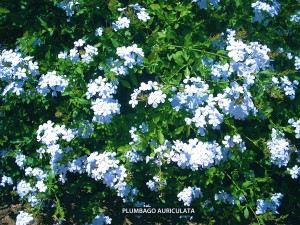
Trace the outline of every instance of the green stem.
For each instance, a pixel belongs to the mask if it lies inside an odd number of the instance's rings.
[[[199,49],[187,47],[179,45],[175,45],[169,44],[169,46],[177,48],[181,48],[182,49],[195,51],[204,53],[217,56],[223,58],[228,58],[228,56],[227,55],[223,55],[213,52],[202,49]]]
[[[239,188],[239,187],[229,174],[225,171],[223,171],[232,182],[236,187],[237,189],[243,193],[244,197],[246,202],[248,203],[248,201],[246,197],[244,196],[246,196],[246,192],[243,190]],[[256,215],[256,214],[252,207],[248,205],[248,206],[254,215],[259,225],[260,224],[261,224],[257,216]]]

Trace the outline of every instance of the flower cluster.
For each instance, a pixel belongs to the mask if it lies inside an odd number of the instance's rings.
[[[200,8],[201,9],[207,9],[207,2],[208,2],[216,8],[220,5],[217,4],[221,1],[219,0],[192,0],[192,2],[196,2]]]
[[[167,183],[164,179],[163,181],[162,178],[158,176],[154,176],[152,180],[150,180],[147,182],[146,183],[146,184],[151,191],[159,192],[158,191],[159,189],[167,185]]]
[[[1,179],[0,186],[5,187],[7,185],[12,185],[13,183],[13,182],[12,178],[7,176],[3,175]]]
[[[40,192],[46,192],[47,188],[46,183],[45,185],[44,181],[48,176],[43,170],[39,168],[35,168],[27,167],[25,170],[25,175],[28,176],[35,178],[34,184],[32,185],[24,180],[22,180],[18,183],[17,188],[18,195],[22,198],[26,197],[26,199],[31,205],[33,207],[41,203],[41,200],[37,198],[37,193]]]
[[[112,25],[113,30],[116,31],[127,28],[129,28],[130,22],[130,20],[126,17],[119,17],[116,22],[113,22]]]
[[[116,60],[111,63],[110,68],[111,66],[111,71],[116,73],[118,75],[124,75],[128,74],[128,68],[132,68],[136,65],[141,66],[143,65],[143,61],[144,53],[142,49],[138,48],[136,44],[131,45],[133,46],[127,46],[129,47],[124,46],[120,47],[117,48],[116,53],[119,57],[120,58]]]
[[[95,36],[99,36],[99,37],[103,35],[104,29],[103,27],[98,27],[95,31]]]
[[[23,86],[25,81],[31,76],[35,76],[35,75],[39,74],[39,68],[37,62],[33,62],[31,57],[22,57],[21,53],[16,50],[15,51],[11,50],[4,50],[0,52],[0,80],[8,83],[4,89],[1,95],[5,95],[9,92],[15,93],[15,94],[19,95],[24,92]]]
[[[199,77],[186,77],[183,81],[184,85],[183,86],[184,90],[179,92],[170,99],[169,100],[176,111],[178,111],[183,108],[192,113],[209,98],[209,86]]]
[[[48,72],[45,76],[44,74],[40,77],[39,82],[37,88],[37,92],[44,95],[45,97],[51,90],[52,92],[52,96],[57,96],[57,92],[64,92],[66,88],[68,85],[68,81],[65,76],[66,75],[60,75],[62,76],[57,75],[56,71],[51,71],[53,72]]]
[[[124,46],[122,47],[118,47],[116,53],[120,58],[120,59],[124,60],[124,65],[130,68],[133,68],[133,66],[137,65],[141,66],[143,62],[142,57],[144,57],[144,53],[142,49],[137,47],[136,43],[131,46],[127,46],[129,47]]]
[[[182,141],[176,140],[169,153],[165,153],[164,156],[168,162],[172,162],[176,163],[179,167],[183,169],[188,168],[192,169],[194,171],[199,169],[203,169],[210,168],[211,166],[219,164],[225,157],[225,151],[218,143],[214,142],[201,142],[196,138],[194,139],[189,139],[188,143],[183,143]]]
[[[300,21],[300,9],[298,12],[295,12],[297,13],[290,16],[290,21],[293,22],[299,23]]]
[[[145,91],[150,91],[154,90],[154,91],[149,93],[147,102],[148,104],[153,106],[153,108],[157,108],[158,106],[158,104],[163,103],[165,102],[166,94],[165,94],[160,90],[157,82],[148,81],[148,83],[147,84],[143,82],[141,83],[139,88],[138,89],[134,89],[134,91],[131,95],[131,100],[128,102],[130,103],[133,109],[138,103],[138,99],[144,90]]]
[[[92,224],[87,224],[87,223],[84,225],[104,225],[111,224],[112,220],[110,217],[106,216],[105,215],[101,213],[102,214],[97,215],[93,220],[91,223]]]
[[[77,130],[77,135],[80,136],[85,139],[90,137],[94,131],[93,123],[92,125],[89,121],[85,121],[80,124],[78,129]]]
[[[16,218],[16,225],[26,225],[30,223],[34,222],[34,220],[31,214],[28,213],[23,211],[20,211]]]
[[[70,18],[74,15],[75,11],[79,11],[79,2],[76,0],[70,0],[70,1],[66,3],[64,2],[60,2],[57,6],[57,7],[62,9],[65,10],[66,14],[68,18],[67,17],[67,22],[70,22]]]
[[[295,56],[295,68],[296,70],[300,70],[300,56]]]
[[[88,156],[86,160],[86,166],[85,164],[86,171],[93,179],[98,180],[103,180],[103,183],[109,187],[117,190],[118,196],[122,197],[125,202],[127,197],[131,202],[134,197],[138,193],[137,189],[133,188],[128,184],[126,183],[125,179],[127,176],[126,169],[123,165],[119,165],[119,160],[115,159],[116,153],[114,152],[106,152],[99,154],[98,152],[94,152]]]
[[[37,131],[37,140],[43,144],[46,145],[46,150],[43,148],[37,150],[38,154],[39,152],[41,157],[44,152],[51,154],[50,163],[51,168],[54,173],[55,174],[59,174],[60,178],[58,179],[62,182],[65,182],[66,178],[65,175],[67,171],[66,167],[63,165],[58,165],[59,160],[63,157],[64,153],[68,153],[73,149],[69,147],[65,148],[61,148],[58,142],[61,139],[66,141],[69,142],[75,137],[76,131],[69,129],[66,128],[65,125],[59,126],[60,125],[55,125],[55,127],[53,122],[49,120],[50,121],[48,121],[42,125],[40,125]]]
[[[295,91],[298,85],[299,85],[299,81],[298,80],[294,80],[292,83],[287,76],[283,76],[285,77],[280,77],[280,81],[277,77],[273,77],[272,80],[272,84],[277,86],[280,90],[284,90],[286,96],[288,96],[291,100],[295,99]]]
[[[226,202],[231,204],[234,205],[235,203],[236,198],[235,197],[230,195],[226,192],[223,190],[221,190],[217,195],[216,193],[214,197],[215,201]]]
[[[213,64],[211,68],[211,76],[212,80],[217,81],[223,80],[228,81],[232,73],[234,72],[232,67],[227,63],[223,65],[219,62],[217,62]]]
[[[74,63],[75,63],[80,60],[85,63],[89,63],[93,60],[92,57],[99,54],[97,48],[94,47],[90,45],[85,45],[85,41],[81,39],[78,39],[80,40],[74,42],[74,48],[71,49],[69,53],[69,55],[67,51],[61,52],[59,53],[58,58],[63,59],[69,59]]]
[[[186,206],[190,206],[193,200],[195,199],[203,196],[201,189],[195,186],[191,187],[185,188],[177,195],[179,201],[183,201],[184,205]]]
[[[137,150],[133,149],[131,150],[130,150],[125,153],[125,157],[130,161],[128,162],[135,163],[143,160],[143,157],[139,154]]]
[[[217,102],[218,100],[218,105],[225,114],[228,114],[238,120],[243,120],[250,115],[251,111],[254,115],[258,112],[251,98],[251,94],[245,86],[241,86],[236,82],[235,81],[230,83],[231,88],[227,87],[225,90],[223,94],[219,94],[216,98]]]
[[[298,165],[293,166],[295,167],[289,168],[287,170],[289,174],[290,174],[292,179],[297,179],[298,177],[299,174],[300,176],[300,167],[299,169]]]
[[[243,152],[247,149],[246,148],[245,142],[244,142],[239,134],[237,134],[232,137],[232,138],[228,135],[225,136],[223,142],[222,140],[222,144],[223,144],[225,148],[229,149],[230,148],[236,147],[242,152]]]
[[[145,22],[150,19],[150,17],[145,8],[141,7],[137,2],[136,4],[132,4],[127,7],[122,8],[118,8],[118,12],[119,11],[124,13],[127,8],[129,7],[133,9],[136,14],[137,18],[142,21]],[[119,17],[117,21],[112,23],[112,29],[115,31],[121,30],[127,28],[129,28],[130,23],[130,19],[126,16],[122,17]]]
[[[267,3],[259,1],[255,1],[257,2],[251,4],[251,7],[254,8],[254,16],[252,19],[252,23],[257,22],[261,23],[264,22],[264,25],[267,25],[269,21],[265,18],[268,16],[273,17],[278,14],[280,8],[280,4],[275,0],[272,0],[273,4],[274,5],[270,5]]]
[[[273,194],[270,200],[271,201],[267,200],[258,199],[256,203],[257,205],[256,215],[257,214],[264,214],[269,210],[274,214],[278,214],[277,208],[281,205],[280,201],[283,196],[284,195],[280,193],[276,193],[274,194]]]
[[[26,182],[25,180],[21,180],[17,185],[17,190],[18,194],[20,197],[21,198],[22,198],[28,194],[29,192],[34,191],[34,188],[32,188],[30,183]]]
[[[120,105],[117,100],[113,99],[113,94],[117,93],[116,92],[118,82],[117,81],[117,80],[113,82],[107,82],[107,79],[100,76],[98,78],[93,81],[92,79],[88,85],[88,90],[86,94],[87,98],[94,98],[92,101],[92,106],[91,108],[94,112],[93,122],[105,123],[109,123],[114,115],[120,113]]]
[[[186,77],[183,81],[184,85],[184,89],[176,94],[171,98],[169,100],[174,109],[178,111],[182,108],[189,112],[193,114],[193,118],[185,118],[186,125],[190,125],[193,122],[198,129],[198,133],[204,136],[207,125],[211,125],[213,129],[219,129],[219,125],[223,122],[223,116],[216,107],[216,103],[215,99],[213,95],[209,95],[209,87],[200,77],[194,78]]]
[[[272,136],[271,134],[272,139],[267,142],[267,146],[269,151],[270,151],[271,157],[270,159],[272,163],[278,166],[278,167],[287,166],[288,163],[290,159],[291,149],[291,147],[288,141],[284,138],[284,134],[277,130],[273,128],[272,131]]]
[[[292,125],[291,126],[295,128],[295,137],[299,139],[300,137],[300,119],[296,121],[292,118],[288,120],[288,123]]]
[[[68,129],[64,126],[66,125],[59,126],[59,125],[52,126],[55,124],[50,120],[48,121],[42,125],[40,125],[37,131],[37,140],[48,146],[55,145],[59,139],[59,137],[60,137],[68,142],[69,142],[75,137],[74,133],[76,133],[70,129]]]
[[[24,168],[24,164],[26,159],[26,156],[20,151],[19,151],[15,158],[15,161],[16,163],[21,169]]]
[[[270,60],[268,54],[270,50],[266,45],[262,45],[257,42],[251,42],[247,45],[241,40],[235,40],[236,32],[228,29],[227,44],[226,50],[228,51],[228,56],[234,60],[230,63],[229,76],[232,71],[236,72],[238,76],[244,79],[244,83],[247,87],[253,85],[255,77],[254,74],[264,69],[269,66]]]

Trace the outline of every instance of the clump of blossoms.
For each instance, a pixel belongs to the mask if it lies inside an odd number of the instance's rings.
[[[236,74],[244,80],[244,84],[248,87],[254,84],[255,74],[262,70],[263,70],[269,66],[270,60],[268,54],[270,50],[266,45],[262,45],[257,42],[251,42],[247,45],[241,40],[235,40],[236,32],[233,30],[228,29],[227,41],[227,45],[226,49],[228,52],[228,56],[233,60],[230,64],[230,68],[229,70],[231,75],[231,72],[236,72]]]
[[[26,159],[26,157],[20,150],[17,155],[15,157],[15,161],[18,166],[22,169],[24,168],[24,164]]]
[[[95,31],[95,36],[99,36],[99,37],[103,35],[104,29],[103,27],[98,27]]]
[[[32,187],[30,186],[32,185],[24,180],[21,180],[17,185],[17,190],[18,194],[20,197],[21,198],[25,197],[27,194],[33,191],[34,191],[36,190]]]
[[[133,188],[128,184],[126,183],[125,179],[127,176],[126,169],[123,165],[119,165],[119,160],[115,159],[116,153],[114,152],[106,152],[99,154],[98,152],[94,152],[88,156],[86,160],[86,166],[85,164],[86,171],[93,179],[98,180],[103,180],[103,183],[109,187],[117,190],[118,196],[122,197],[124,201],[133,201],[134,197],[138,193],[137,189]]]
[[[88,90],[86,93],[86,95],[88,99],[92,98],[92,106],[91,108],[94,112],[93,122],[105,123],[109,123],[114,115],[120,113],[120,105],[117,100],[113,99],[113,94],[115,94],[117,89],[117,84],[118,84],[117,80],[116,80],[112,82],[107,82],[107,79],[100,76],[97,79],[93,80],[92,79],[88,85]]]
[[[230,195],[226,192],[223,190],[221,190],[217,195],[216,193],[214,197],[215,201],[218,201],[231,204],[234,205],[235,203],[236,198],[235,197]]]
[[[82,138],[86,139],[90,137],[94,131],[94,129],[93,124],[92,124],[88,121],[84,121],[79,125],[79,129],[78,127],[76,134],[77,132],[77,135],[82,137]]]
[[[276,193],[274,194],[273,194],[270,200],[266,200],[258,199],[256,203],[257,207],[256,214],[264,214],[269,210],[274,214],[278,214],[277,208],[281,205],[280,200],[281,200],[283,196],[284,195],[280,193]]]
[[[173,108],[177,111],[183,108],[188,112],[193,114],[193,118],[185,118],[186,125],[189,125],[193,122],[198,129],[198,133],[204,136],[207,125],[211,125],[213,129],[218,129],[221,127],[219,126],[223,121],[223,116],[216,107],[217,103],[213,95],[209,94],[209,87],[200,77],[194,78],[186,77],[183,81],[184,85],[184,89],[169,99]]]
[[[295,68],[296,70],[300,70],[300,56],[295,56]]]
[[[64,154],[69,152],[73,149],[69,147],[65,148],[61,148],[58,142],[61,139],[67,141],[65,142],[69,142],[75,137],[76,131],[66,128],[65,125],[55,125],[55,127],[53,122],[49,120],[47,123],[40,125],[37,131],[37,140],[46,146],[37,150],[38,153],[40,153],[40,157],[42,157],[43,153],[47,153],[51,155],[50,162],[51,169],[55,174],[59,174],[60,178],[58,179],[62,182],[65,182],[65,173],[68,171],[64,164],[58,165],[59,162],[64,155]]]
[[[57,96],[57,92],[64,92],[69,83],[65,75],[55,75],[57,74],[56,71],[51,71],[53,72],[48,72],[45,76],[44,74],[40,77],[39,82],[37,88],[37,92],[45,96],[52,91],[52,96]]]
[[[129,47],[124,46],[120,47],[117,48],[116,53],[119,57],[114,63],[115,65],[110,66],[112,67],[111,71],[116,73],[118,75],[126,75],[128,72],[128,68],[132,68],[136,65],[141,66],[143,65],[143,61],[144,53],[142,49],[138,48],[136,44],[131,45],[133,46],[127,46]]]
[[[225,136],[223,142],[222,140],[222,144],[223,144],[225,148],[229,149],[230,148],[236,147],[242,152],[243,152],[247,149],[246,148],[245,142],[244,142],[239,134],[235,134],[237,135],[233,135],[233,137],[231,137],[228,135]]]
[[[66,11],[65,12],[68,18],[67,17],[67,22],[70,22],[70,18],[74,15],[75,11],[79,11],[79,2],[76,0],[70,0],[72,1],[64,2],[60,2],[57,6],[57,7],[62,9]]]
[[[102,70],[106,69],[110,71],[115,73],[117,75],[122,76],[126,76],[128,73],[128,69],[133,67],[137,65],[142,66],[143,65],[143,61],[144,53],[142,49],[136,46],[138,45],[134,44],[131,46],[126,46],[118,47],[116,51],[116,54],[120,57],[117,59],[113,59],[112,57],[107,59],[107,66],[99,66],[99,69]]]
[[[7,185],[13,185],[13,181],[12,178],[5,175],[3,175],[0,180],[1,180],[0,185],[0,186],[5,187]]]
[[[267,25],[269,21],[265,18],[269,16],[272,17],[277,16],[280,8],[280,4],[275,0],[272,0],[273,5],[271,5],[265,2],[260,1],[256,1],[256,2],[251,4],[251,6],[253,9],[254,13],[254,17],[252,19],[253,24],[255,22],[264,23],[264,25]]]
[[[141,83],[139,88],[138,89],[134,89],[134,91],[131,95],[131,99],[129,102],[133,109],[138,103],[138,100],[140,97],[143,91],[150,91],[155,90],[152,92],[150,92],[149,96],[148,94],[147,102],[148,104],[153,106],[153,108],[157,108],[158,106],[158,104],[163,103],[165,102],[166,94],[165,94],[160,90],[157,82],[148,81],[148,83],[147,84],[143,82]]]
[[[69,59],[74,63],[75,63],[80,60],[83,62],[88,64],[89,63],[93,60],[92,57],[96,55],[98,55],[98,49],[90,45],[85,45],[85,41],[81,39],[80,39],[74,42],[74,48],[71,49],[69,53],[69,55],[67,51],[61,52],[59,53],[58,58],[63,59]]]
[[[110,217],[106,216],[105,215],[101,213],[102,214],[97,215],[92,221],[90,224],[86,223],[85,225],[104,225],[111,224],[112,220]]]
[[[230,84],[231,88],[227,87],[224,92],[223,94],[219,94],[216,98],[217,102],[218,100],[218,105],[225,114],[228,114],[238,120],[243,120],[250,115],[251,111],[254,115],[258,112],[251,98],[251,94],[245,86],[241,86],[236,82],[231,82]]]
[[[138,19],[144,22],[148,21],[150,18],[149,14],[147,13],[145,8],[141,7],[138,3],[134,4],[131,4],[127,7],[122,8],[118,8],[118,12],[119,11],[124,13],[127,8],[129,7],[133,9]],[[130,24],[130,19],[126,16],[120,16],[117,20],[117,21],[112,23],[112,28],[114,31],[118,31],[127,28],[129,28]]]
[[[290,159],[291,149],[291,147],[288,141],[284,138],[284,134],[277,130],[273,128],[272,131],[272,136],[271,134],[272,139],[267,142],[268,151],[269,150],[271,155],[270,160],[273,164],[277,165],[279,168],[283,166],[287,166],[288,163]]]
[[[262,70],[265,70],[268,66],[269,68],[270,60],[269,54],[271,50],[265,45],[260,44],[257,42],[251,42],[247,44],[240,39],[236,40],[236,31],[229,29],[227,29],[226,43],[224,43],[225,36],[222,32],[221,38],[217,40],[219,41],[218,47],[222,49],[226,49],[228,51],[228,55],[232,60],[228,63],[223,64],[219,61],[215,62],[212,60],[204,59],[202,64],[206,67],[211,66],[211,78],[215,81],[221,81],[219,80],[229,81],[232,75],[235,74],[240,78],[242,78],[244,84],[247,88],[251,86],[255,83],[255,75]]]
[[[223,65],[219,62],[217,62],[213,64],[211,68],[211,76],[212,80],[217,81],[223,80],[228,81],[232,73],[234,72],[231,66],[227,63]]]
[[[59,137],[60,137],[68,142],[69,142],[75,137],[74,132],[73,130],[69,129],[66,128],[65,125],[55,125],[55,127],[53,122],[49,120],[50,121],[48,121],[42,125],[40,125],[37,131],[37,140],[48,146],[55,145],[59,139]]]
[[[185,206],[190,206],[193,200],[197,198],[199,198],[203,196],[201,189],[195,186],[191,187],[185,188],[179,193],[178,192],[177,198],[178,196],[178,200],[183,202]]]
[[[290,16],[290,21],[293,22],[299,23],[300,19],[300,10],[296,12],[297,13]]]
[[[292,125],[291,126],[295,128],[295,136],[298,140],[300,137],[300,119],[296,121],[292,118],[288,120],[288,123]]]
[[[33,178],[35,178],[34,184],[29,183],[24,180],[21,180],[18,184],[16,188],[19,196],[22,198],[26,197],[26,201],[31,204],[32,207],[37,206],[35,205],[41,204],[41,200],[37,198],[37,193],[41,193],[46,192],[47,188],[47,187],[44,181],[48,176],[44,171],[39,168],[35,168],[33,169],[29,167],[25,169],[25,176],[29,176]]]
[[[129,28],[130,22],[130,20],[126,17],[119,17],[116,22],[113,22],[112,25],[112,29],[115,31],[121,30],[127,28]]]
[[[28,213],[23,211],[20,211],[16,218],[16,225],[26,225],[34,222],[34,219],[31,214]]]
[[[300,174],[300,167],[299,169],[298,165],[293,166],[295,167],[289,168],[288,167],[287,171],[291,176],[292,179],[297,179],[299,174]]]
[[[197,138],[193,139],[189,139],[188,143],[183,143],[182,141],[176,140],[170,151],[163,154],[166,159],[168,163],[173,162],[177,164],[181,169],[189,168],[194,171],[201,169],[206,169],[218,164],[224,159],[226,154],[222,148],[218,143],[214,142],[201,142]]]
[[[279,89],[284,91],[286,96],[288,96],[291,100],[295,99],[295,89],[296,91],[298,84],[299,86],[299,82],[298,80],[294,80],[292,83],[287,76],[283,76],[285,77],[280,77],[280,81],[277,77],[273,77],[272,80],[272,84],[278,87]]]
[[[130,150],[125,153],[125,157],[127,158],[129,162],[134,163],[138,162],[143,160],[143,157],[139,154],[137,150],[133,149],[131,150]]]
[[[151,178],[147,183],[146,181],[146,184],[151,191],[153,191],[158,192],[159,188],[161,188],[167,185],[167,183],[164,179],[163,181],[162,178],[158,176],[154,176],[152,180]]]
[[[29,79],[30,76],[36,76],[39,72],[39,68],[37,62],[33,62],[31,57],[23,57],[20,52],[12,50],[5,50],[0,52],[0,80],[6,82],[7,84],[2,93],[2,95],[6,95],[9,92],[16,93],[14,94],[19,95],[24,92],[23,88],[25,81]]]
[[[196,2],[200,8],[201,9],[207,9],[207,4],[208,2],[216,8],[220,5],[217,4],[221,1],[219,0],[192,0],[192,2]]]

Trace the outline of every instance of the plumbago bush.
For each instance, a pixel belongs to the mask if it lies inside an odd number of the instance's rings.
[[[0,55],[0,151],[0,196],[2,205],[22,204],[22,209],[14,217],[16,224],[29,224],[35,221],[40,224],[121,224],[127,219],[135,224],[143,222],[170,224],[193,222],[204,224],[296,224],[300,219],[299,177],[300,173],[300,100],[299,92],[300,66],[299,30],[300,26],[300,2],[296,0],[233,1],[229,0],[185,0],[181,1],[161,0],[129,1],[107,0],[67,0],[31,1],[18,0],[0,3],[1,50]],[[196,211],[190,215],[122,215],[123,207],[191,207]]]

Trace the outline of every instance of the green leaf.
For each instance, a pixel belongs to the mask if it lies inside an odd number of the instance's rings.
[[[175,130],[175,134],[179,134],[184,130],[184,126],[182,126],[180,127]]]
[[[160,9],[160,5],[158,4],[151,4],[150,6],[150,10],[151,9],[155,11],[161,10]]]
[[[11,12],[8,10],[8,9],[0,7],[0,14],[6,14]]]
[[[122,146],[117,149],[117,151],[123,154],[132,148],[131,145],[124,145],[126,146]]]
[[[79,74],[83,74],[83,72],[81,68],[79,67],[78,66],[75,70],[75,72]]]
[[[164,136],[161,131],[162,130],[159,130],[157,136],[158,134],[158,139],[160,144],[162,145],[164,142]]]
[[[47,30],[48,30],[48,28],[47,24],[42,18],[38,17],[38,19],[43,27]]]
[[[159,115],[157,116],[153,119],[154,123],[156,123],[160,120],[160,116]]]
[[[189,66],[187,66],[184,72],[185,77],[190,76],[190,71],[188,67]]]
[[[252,183],[251,181],[246,181],[242,184],[243,188],[245,188],[249,187]]]
[[[136,76],[133,74],[129,74],[129,77],[132,83],[136,86],[138,86],[138,82]]]
[[[122,85],[127,88],[130,89],[131,87],[130,83],[128,81],[121,79],[119,80]]]
[[[184,61],[182,57],[183,56],[183,52],[181,51],[177,51],[176,53],[172,55],[173,57],[173,58],[178,65],[183,65]]]
[[[249,218],[249,211],[247,207],[246,207],[244,211],[244,218],[247,219]]]

